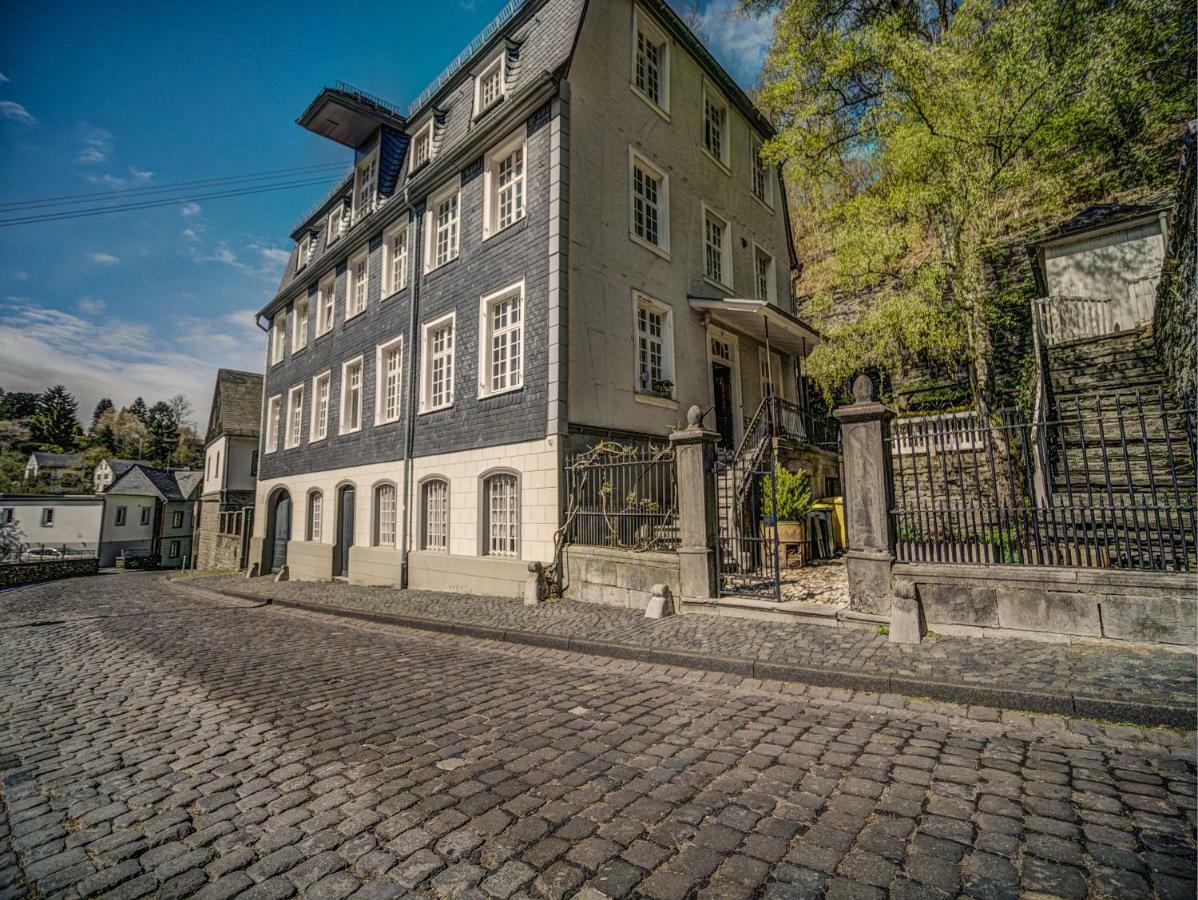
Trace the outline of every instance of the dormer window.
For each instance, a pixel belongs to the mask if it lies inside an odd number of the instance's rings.
[[[344,199],[332,209],[329,215],[327,232],[328,236],[327,243],[330,245],[337,240],[345,231],[350,215],[350,203],[349,199]]]
[[[433,122],[431,118],[416,132],[411,144],[410,165],[409,171],[414,172],[431,160],[432,156]]]
[[[502,52],[483,69],[476,79],[475,102],[475,117],[480,116],[504,96],[505,56]]]
[[[356,168],[355,179],[353,221],[357,221],[374,211],[377,199],[377,155],[373,155]]]
[[[296,270],[297,272],[306,267],[314,255],[316,247],[316,232],[308,232],[297,244],[297,253]]]

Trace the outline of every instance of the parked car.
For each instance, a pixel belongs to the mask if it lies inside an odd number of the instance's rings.
[[[56,548],[50,547],[39,547],[26,550],[25,557],[36,560],[50,560],[61,559],[64,555],[62,551]]]

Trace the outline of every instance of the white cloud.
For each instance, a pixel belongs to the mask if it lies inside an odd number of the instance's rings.
[[[13,273],[15,278],[18,280],[25,281],[28,277],[28,273],[24,271],[18,270]]]
[[[270,247],[264,247],[259,249],[263,257],[276,263],[286,264],[290,257],[289,251],[280,248]]]
[[[198,241],[199,237],[196,231],[191,228],[187,228],[182,231],[182,235],[189,241]]]
[[[81,409],[91,409],[101,397],[110,396],[118,406],[131,402],[138,394],[153,400],[182,393],[199,406],[206,405],[217,367],[227,367],[253,371],[262,368],[266,337],[256,328],[252,309],[204,319],[186,317],[153,327],[129,320],[106,319],[102,327],[69,312],[47,308],[28,298],[9,296],[0,307],[0,383],[9,389],[42,390],[48,384],[63,383],[77,396]]]
[[[218,263],[229,266],[256,280],[276,282],[290,256],[288,251],[251,241],[246,244],[244,254],[240,255],[224,242],[213,244],[208,240],[202,227],[184,229],[183,236],[188,242],[185,250],[194,262],[201,263]]]
[[[0,71],[0,84],[6,83],[12,80],[6,76]]]
[[[0,102],[0,118],[8,119],[29,125],[36,124],[37,120],[23,105],[14,101],[4,100]]]
[[[147,184],[153,179],[153,172],[138,169],[134,166],[130,166],[128,176],[115,176],[110,174],[96,175],[88,175],[87,179],[94,184],[106,186],[115,190],[122,190]]]
[[[94,297],[84,296],[77,301],[77,308],[82,312],[92,315],[97,315],[103,312],[106,307],[105,301]]]
[[[202,208],[200,204],[193,202],[187,202],[180,209],[181,214],[186,217],[191,217],[199,214]]]
[[[772,41],[776,11],[764,16],[752,17],[737,12],[735,0],[712,0],[697,16],[695,28],[714,55],[742,87],[748,87],[757,81],[766,54]]]
[[[83,146],[77,159],[78,164],[99,164],[108,160],[113,150],[114,142],[112,134],[104,129],[84,126]]]
[[[111,254],[104,252],[93,252],[87,255],[91,261],[99,265],[115,265],[119,263],[119,258]]]

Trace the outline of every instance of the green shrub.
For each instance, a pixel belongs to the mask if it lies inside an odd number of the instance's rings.
[[[777,521],[803,521],[811,510],[813,503],[809,474],[802,470],[796,473],[791,473],[779,464],[775,462],[774,475],[763,478],[761,483],[763,516],[773,518]],[[774,517],[774,498],[776,492],[778,515]]]

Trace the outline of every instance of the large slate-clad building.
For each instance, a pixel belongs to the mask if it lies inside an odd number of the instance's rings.
[[[561,470],[564,454],[606,435],[661,438],[682,423],[691,404],[714,411],[713,422],[731,446],[767,390],[797,400],[799,362],[817,336],[790,314],[795,265],[780,174],[760,161],[759,150],[772,128],[666,3],[655,0],[515,0],[407,110],[344,85],[322,90],[298,120],[303,127],[353,149],[354,169],[291,234],[296,246],[276,296],[260,313],[269,327],[253,560],[268,572],[287,565],[291,578],[331,579],[511,595],[522,592],[530,561],[550,561],[563,504]]]

